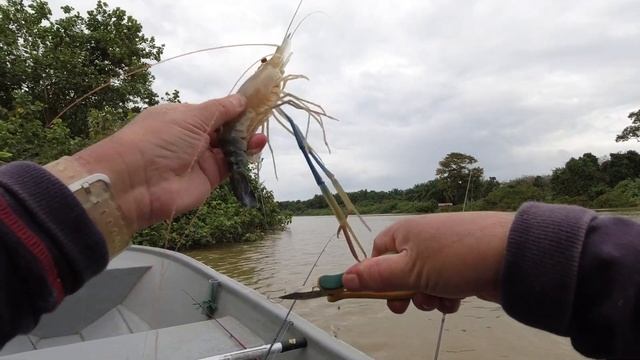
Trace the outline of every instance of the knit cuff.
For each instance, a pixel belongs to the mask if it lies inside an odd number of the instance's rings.
[[[67,294],[75,292],[89,279],[104,269],[108,262],[108,255],[105,240],[89,217],[80,203],[64,184],[43,168],[33,163],[27,162],[14,162],[0,168],[0,184],[6,192],[12,195],[14,201],[20,204],[27,212],[30,219],[34,221],[45,235],[45,240],[59,257],[56,263],[67,268],[60,272],[69,275],[65,278],[61,279]]]
[[[593,211],[575,206],[553,205],[530,202],[520,206],[510,230],[502,279],[502,304],[505,311],[512,317],[525,324],[561,335],[567,335],[572,309],[581,250],[589,224],[596,215]]]

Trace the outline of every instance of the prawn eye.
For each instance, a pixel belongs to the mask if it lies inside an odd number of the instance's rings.
[[[267,62],[267,58],[265,57],[264,56],[261,60],[261,64],[262,62],[263,64]]]

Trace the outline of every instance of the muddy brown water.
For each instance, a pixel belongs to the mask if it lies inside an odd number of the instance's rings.
[[[298,301],[294,308],[295,312],[329,333],[377,359],[433,359],[441,315],[437,312],[421,312],[412,307],[403,315],[396,315],[387,310],[384,300],[347,300],[332,304],[323,299]],[[273,235],[261,242],[232,245],[185,253],[200,261],[273,299],[289,291],[296,290],[302,283],[325,243],[336,233],[336,220],[332,217],[295,217],[287,231]],[[506,315],[499,305],[474,298],[464,300],[459,312],[447,316],[439,358],[443,360],[474,359],[584,359],[573,350],[568,339],[549,334],[520,324]],[[342,272],[354,262],[343,239],[333,239],[321,257],[311,277],[313,282],[319,275]],[[352,224],[361,238],[365,249],[371,249],[373,238],[379,231],[404,216],[367,216],[366,220],[374,231],[370,234],[354,220]],[[289,302],[282,302],[283,306],[289,307]]]

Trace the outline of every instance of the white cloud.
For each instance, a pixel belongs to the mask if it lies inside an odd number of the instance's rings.
[[[334,153],[322,156],[348,190],[404,188],[432,178],[438,161],[449,151],[462,151],[476,156],[487,175],[507,179],[527,174],[543,174],[588,150],[598,155],[633,148],[636,144],[615,144],[614,137],[628,122],[626,114],[640,107],[640,22],[640,4],[635,0],[607,0],[512,2],[489,0],[451,2],[442,0],[389,2],[324,0],[304,2],[301,15],[320,10],[327,15],[311,15],[296,34],[289,72],[307,74],[312,80],[291,83],[291,91],[325,106],[341,122],[327,122],[328,137]],[[220,0],[216,1],[137,1],[110,0],[109,5],[122,7],[143,23],[145,33],[166,44],[165,56],[209,46],[247,42],[279,42],[297,1]],[[223,50],[189,57],[156,67],[156,90],[161,93],[174,88],[180,89],[185,100],[193,102],[224,95],[245,67],[268,52],[266,48]],[[293,139],[272,125],[272,138],[281,180],[275,182],[268,152],[262,176],[279,199],[307,198],[318,192]],[[314,147],[323,148],[319,130],[312,129]],[[69,2],[83,12],[93,4],[76,0]],[[303,114],[295,114],[302,124],[307,119]]]

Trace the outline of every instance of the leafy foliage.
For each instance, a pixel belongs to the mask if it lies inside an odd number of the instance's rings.
[[[39,118],[44,125],[48,125],[69,105],[82,95],[87,93],[101,84],[111,81],[111,85],[96,95],[89,98],[68,110],[61,119],[74,137],[87,137],[89,130],[87,120],[90,111],[102,111],[108,108],[115,109],[127,108],[120,120],[125,123],[128,111],[139,112],[142,107],[157,104],[158,96],[151,88],[153,76],[145,70],[125,80],[121,76],[132,69],[144,67],[145,61],[159,61],[163,48],[156,45],[153,37],[148,38],[142,32],[142,25],[120,8],[110,9],[104,1],[98,1],[95,9],[89,11],[85,17],[68,6],[63,7],[64,16],[54,20],[48,4],[41,0],[34,0],[26,4],[21,0],[8,0],[5,5],[0,5],[0,107],[10,110],[15,102],[15,93],[25,93],[42,106]]]
[[[445,196],[443,188],[440,182],[434,179],[423,183],[417,184],[413,187],[404,191],[404,199],[419,202],[428,202],[432,201],[439,202],[445,202]]]
[[[267,233],[273,231],[284,230],[291,220],[291,215],[281,212],[273,198],[273,194],[263,186],[258,186],[256,177],[252,177],[252,184],[257,191],[256,195],[260,207],[253,209],[248,209],[241,206],[235,198],[228,183],[218,187],[200,208],[173,220],[169,229],[166,224],[160,224],[144,230],[137,235],[135,242],[139,244],[173,249],[177,250],[190,248],[203,247],[222,243],[255,241],[263,239]]]
[[[577,159],[571,158],[565,165],[565,167],[556,169],[553,171],[551,179],[551,186],[554,193],[558,195],[571,197],[584,196],[591,200],[606,192],[607,188],[606,176],[602,171],[597,157],[590,153],[586,153]]]
[[[634,207],[640,205],[640,179],[637,178],[633,180],[624,180],[619,183],[611,190],[595,199],[593,203],[596,208],[613,208]]]
[[[480,167],[470,167],[478,161],[473,156],[461,153],[454,152],[446,155],[444,159],[439,162],[439,166],[436,170],[436,176],[440,184],[447,201],[455,204],[462,203],[467,193],[467,185],[471,186],[469,191],[477,193],[480,189],[480,182],[471,180],[481,180],[485,171]]]
[[[633,139],[640,141],[640,110],[628,114],[628,117],[631,121],[631,125],[627,126],[621,133],[616,136],[616,142],[622,142],[627,141]]]
[[[640,177],[640,154],[632,150],[630,150],[624,153],[611,153],[608,160],[602,161],[601,168],[607,179],[607,185],[610,187],[614,187],[623,180],[631,179]]]
[[[492,191],[477,204],[472,208],[475,210],[503,210],[501,211],[515,210],[523,203],[527,201],[542,201],[546,200],[545,189],[535,184],[530,177],[513,180],[499,186]]]
[[[411,189],[405,190],[393,189],[389,191],[380,191],[362,190],[355,192],[347,193],[354,204],[361,214],[415,213],[429,213],[437,211],[438,207],[438,201],[428,196],[438,196],[437,185],[432,182],[428,183],[418,184]],[[298,200],[294,201],[285,201],[279,202],[279,206],[283,209],[295,215],[330,215],[331,211],[328,207],[324,199],[321,195],[317,195],[310,199],[303,201]],[[426,190],[424,189],[430,189],[434,191]]]

